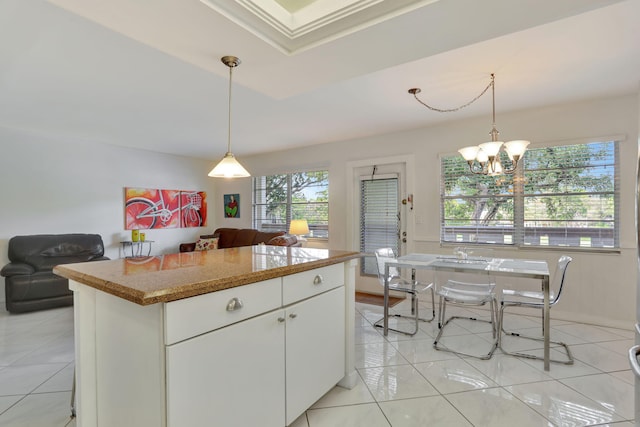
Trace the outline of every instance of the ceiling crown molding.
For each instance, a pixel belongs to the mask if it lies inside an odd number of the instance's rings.
[[[321,0],[309,1],[307,5],[298,9],[293,9],[287,0],[200,0],[205,4],[266,42],[287,54],[294,54],[363,29],[394,17],[433,3],[439,0],[346,0],[339,2],[332,0]]]

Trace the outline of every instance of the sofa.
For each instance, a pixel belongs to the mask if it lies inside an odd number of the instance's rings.
[[[10,239],[8,246],[8,256],[10,263],[4,266],[0,271],[0,275],[5,277],[5,286],[6,308],[9,312],[18,313],[71,305],[73,304],[73,294],[68,287],[68,279],[55,275],[52,271],[55,265],[104,260],[110,259],[104,256],[104,246],[101,236],[96,234],[47,234],[39,235],[16,236]]]
[[[201,235],[198,242],[184,243],[180,244],[179,249],[180,252],[191,252],[197,249],[201,250],[206,247],[206,249],[219,249],[263,244],[279,246],[301,246],[296,237],[292,235],[286,235],[285,231],[269,232],[264,232],[254,229],[218,228],[210,235]]]

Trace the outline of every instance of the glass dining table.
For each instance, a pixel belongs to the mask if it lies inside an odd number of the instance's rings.
[[[544,297],[543,323],[544,333],[544,371],[550,371],[550,318],[549,313],[550,289],[550,276],[547,262],[538,260],[518,259],[486,257],[475,257],[471,256],[463,258],[438,254],[412,253],[398,257],[398,258],[385,264],[385,278],[389,278],[389,268],[412,269],[412,278],[415,279],[415,271],[421,269],[451,272],[468,273],[483,275],[516,277],[540,280]],[[388,336],[388,305],[389,291],[388,284],[385,280],[384,293],[384,322],[383,327],[384,335]]]

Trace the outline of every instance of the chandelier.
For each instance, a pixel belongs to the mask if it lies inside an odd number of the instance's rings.
[[[225,65],[229,67],[229,89],[228,124],[228,138],[227,151],[222,160],[209,172],[208,176],[213,177],[235,178],[242,177],[249,177],[250,175],[248,171],[237,161],[231,150],[231,117],[232,83],[232,74],[233,68],[238,66],[241,62],[240,59],[234,56],[225,56],[220,59]]]
[[[492,115],[493,121],[491,133],[491,141],[480,144],[477,146],[470,146],[459,149],[458,151],[467,162],[469,166],[470,171],[475,174],[482,174],[491,176],[514,173],[530,142],[523,140],[515,140],[507,142],[499,141],[498,138],[499,132],[496,128],[495,111],[495,77],[492,72],[490,82],[483,91],[469,102],[459,107],[451,109],[438,109],[427,104],[418,98],[416,95],[422,91],[418,88],[413,88],[408,91],[420,103],[431,110],[439,112],[454,112],[470,105],[486,93],[490,87],[492,91]],[[508,168],[502,165],[501,158],[501,152],[505,151],[511,162],[511,167]]]

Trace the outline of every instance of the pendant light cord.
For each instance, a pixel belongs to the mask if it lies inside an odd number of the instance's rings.
[[[491,76],[491,80],[490,85],[492,89],[492,119],[493,127],[495,128],[496,121],[495,118],[495,84],[494,75],[492,72]]]
[[[233,69],[235,65],[229,65],[229,75],[230,73],[229,82],[229,93],[228,116],[228,144],[227,153],[231,152],[230,148],[231,142],[231,119],[232,113],[231,115],[232,99],[232,75]]]

